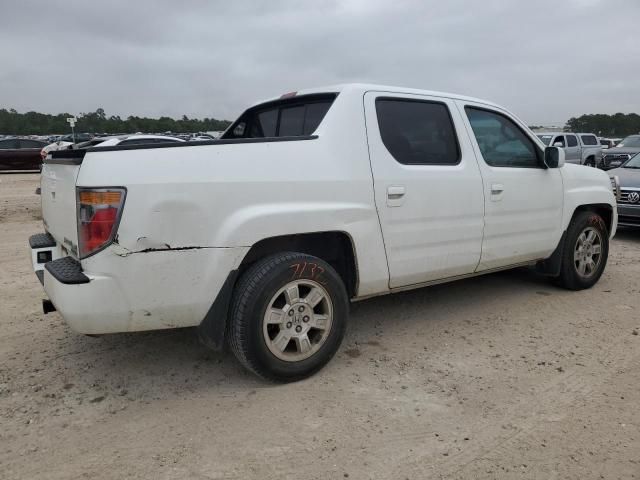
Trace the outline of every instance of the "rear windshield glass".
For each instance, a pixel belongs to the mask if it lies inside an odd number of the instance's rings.
[[[271,102],[254,107],[246,111],[225,133],[222,137],[223,139],[244,138],[258,138],[296,136],[304,136],[311,135],[318,127],[338,94],[332,94],[307,95]]]

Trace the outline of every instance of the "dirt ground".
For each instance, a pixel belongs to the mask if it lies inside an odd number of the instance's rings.
[[[43,290],[32,272],[27,240],[30,235],[41,231],[39,197],[34,194],[39,175],[0,175],[0,479],[152,478],[157,479],[319,479],[532,478],[541,479],[640,478],[640,232],[620,232],[612,244],[609,264],[601,281],[591,291],[563,292],[527,270],[512,271],[354,304],[347,337],[335,359],[315,377],[292,385],[270,385],[245,372],[230,354],[215,354],[200,345],[192,329],[93,338],[72,333],[58,314],[42,315]]]

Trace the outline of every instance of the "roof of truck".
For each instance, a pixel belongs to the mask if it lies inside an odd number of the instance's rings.
[[[363,94],[368,91],[409,94],[442,97],[453,99],[480,103],[496,107],[501,107],[493,102],[485,100],[451,93],[397,86],[392,86],[375,84],[357,83],[340,84],[302,89],[294,92],[283,92],[283,95],[266,99],[255,104],[264,103],[277,100],[284,97],[296,95],[297,96],[302,95],[324,93],[358,92]]]

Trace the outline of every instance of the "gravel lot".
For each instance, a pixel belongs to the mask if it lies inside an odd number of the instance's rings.
[[[287,386],[266,384],[244,371],[229,354],[218,355],[202,347],[191,329],[92,338],[72,333],[57,314],[41,314],[43,291],[31,269],[27,238],[41,230],[39,199],[34,193],[39,175],[0,175],[0,479],[136,478],[269,479],[379,478],[384,479],[467,478],[640,478],[640,232],[620,232],[613,242],[608,266],[601,281],[591,291],[563,292],[527,270],[513,271],[354,304],[348,334],[340,351],[328,367],[311,379]]]

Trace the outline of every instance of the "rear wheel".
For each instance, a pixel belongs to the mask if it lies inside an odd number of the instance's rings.
[[[243,274],[235,290],[232,304],[229,331],[229,340],[232,351],[243,365],[263,378],[276,381],[294,381],[307,377],[322,368],[333,356],[339,347],[344,335],[348,313],[348,297],[342,280],[331,266],[319,258],[299,253],[283,253],[268,257],[256,263]]]
[[[608,231],[605,223],[601,216],[594,212],[585,211],[577,214],[573,219],[567,231],[564,248],[560,275],[558,279],[560,284],[564,287],[573,290],[578,290],[592,287],[600,278],[605,268],[608,256]]]

